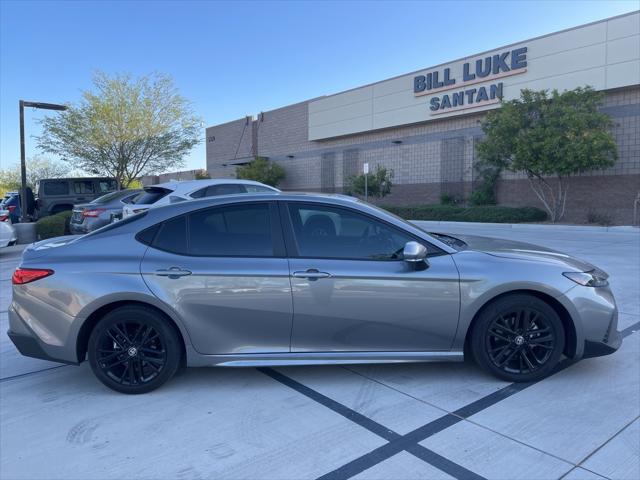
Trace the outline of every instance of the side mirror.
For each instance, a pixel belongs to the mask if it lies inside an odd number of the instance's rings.
[[[423,262],[427,263],[426,260],[427,254],[427,250],[425,246],[417,242],[413,241],[410,241],[405,244],[403,251],[403,257],[404,261],[414,264],[416,263]]]

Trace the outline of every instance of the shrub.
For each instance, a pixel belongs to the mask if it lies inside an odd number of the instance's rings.
[[[446,205],[416,205],[414,206],[388,206],[383,208],[403,218],[410,220],[450,221],[469,222],[500,223],[516,223],[545,221],[547,217],[546,211],[533,207],[479,206],[465,207]]]
[[[70,234],[69,224],[72,213],[71,211],[66,211],[39,219],[36,223],[36,229],[37,237],[41,240]]]
[[[254,160],[247,164],[236,168],[236,177],[239,179],[253,180],[275,187],[283,180],[284,180],[286,175],[283,167],[277,163],[271,162],[266,158],[262,157],[256,157]]]
[[[382,198],[391,193],[392,183],[394,172],[393,170],[388,170],[378,164],[374,172],[352,176],[347,179],[348,187],[347,195],[358,194],[356,195],[365,196],[365,177],[367,182],[367,193],[369,197],[378,198]]]
[[[440,196],[440,204],[443,205],[449,205],[453,206],[462,203],[462,199],[461,199],[457,196],[446,193],[442,193]]]

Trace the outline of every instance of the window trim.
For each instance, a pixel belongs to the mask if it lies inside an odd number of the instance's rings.
[[[136,234],[136,239],[142,243],[147,244],[137,238],[138,234],[153,228],[157,229],[150,242],[147,247],[174,255],[198,258],[260,258],[264,259],[281,258],[287,258],[287,252],[284,240],[279,213],[275,201],[258,201],[256,202],[236,202],[213,206],[209,206],[164,219],[164,220],[142,230]],[[252,205],[267,205],[269,212],[271,231],[271,235],[273,246],[273,255],[269,256],[257,255],[207,255],[190,253],[190,215],[204,211],[222,209],[227,207],[250,206]],[[186,235],[187,252],[179,253],[156,247],[153,243],[160,232],[164,223],[181,217],[186,217],[185,235]]]
[[[431,249],[436,251],[427,254],[427,258],[445,255],[448,255],[448,253],[424,239],[385,220],[381,218],[359,210],[340,205],[336,205],[328,203],[297,201],[288,200],[286,201],[280,201],[280,211],[283,226],[285,242],[289,258],[321,260],[362,261],[373,262],[404,262],[404,259],[386,259],[364,258],[336,257],[300,256],[297,241],[293,227],[293,223],[290,212],[289,205],[307,206],[316,207],[327,207],[358,214],[381,223],[390,228],[406,236],[419,243],[429,245]]]

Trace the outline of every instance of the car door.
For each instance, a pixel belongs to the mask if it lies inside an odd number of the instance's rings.
[[[195,350],[205,354],[229,354],[289,352],[292,321],[292,307],[288,265],[285,255],[281,229],[276,205],[268,202],[255,202],[223,205],[199,210],[169,220],[158,226],[152,242],[141,263],[141,272],[148,286],[156,296],[173,307],[184,321]]]
[[[459,275],[452,258],[427,242],[383,221],[353,209],[316,203],[289,202],[281,210],[285,223],[294,308],[294,317],[291,344],[292,352],[341,351],[444,351],[450,349],[457,328],[459,313]],[[428,248],[428,262],[417,268],[402,260],[402,249],[407,241],[419,241]]]

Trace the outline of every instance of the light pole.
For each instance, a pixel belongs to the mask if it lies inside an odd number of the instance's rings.
[[[23,222],[27,219],[27,210],[28,206],[27,199],[26,171],[25,148],[24,121],[24,107],[30,107],[40,109],[44,109],[62,111],[67,110],[67,107],[63,105],[38,102],[32,102],[20,100],[19,103],[20,125],[20,137],[21,171],[21,216],[20,221]]]

